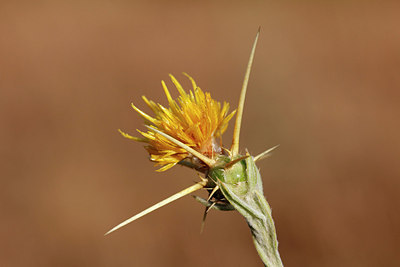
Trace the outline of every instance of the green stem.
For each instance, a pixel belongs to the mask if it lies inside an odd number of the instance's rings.
[[[219,186],[223,194],[230,203],[240,213],[244,216],[250,228],[255,246],[259,255],[265,266],[272,267],[279,267],[283,266],[278,249],[278,244],[275,226],[271,213],[271,209],[263,194],[261,176],[252,157],[245,160],[246,166],[245,174],[246,180],[241,182],[233,183],[228,183],[219,181]]]
[[[261,207],[263,208],[262,213],[266,215],[264,218],[256,218],[249,216],[245,218],[251,230],[253,238],[254,243],[260,257],[266,266],[283,266],[278,249],[278,244],[276,232],[273,219],[271,215],[271,210],[267,202],[264,197],[257,194],[258,199]]]

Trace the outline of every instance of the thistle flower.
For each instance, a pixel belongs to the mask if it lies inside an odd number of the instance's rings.
[[[180,95],[177,100],[173,100],[169,91],[164,81],[161,82],[168,101],[169,107],[167,108],[150,100],[143,96],[143,100],[154,113],[154,117],[150,116],[132,104],[132,106],[145,120],[146,125],[151,126],[183,143],[204,155],[212,158],[217,154],[222,154],[220,143],[215,139],[220,138],[227,128],[229,120],[233,117],[235,111],[229,114],[229,104],[225,102],[221,107],[221,103],[211,98],[210,92],[204,93],[196,84],[193,78],[184,72],[191,82],[193,89],[186,93],[180,83],[171,74],[170,77]],[[146,132],[138,131],[144,136],[140,138],[132,136],[119,130],[124,137],[137,141],[147,143],[146,148],[150,155],[150,159],[157,165],[162,166],[158,171],[165,171],[185,159],[187,164],[197,169],[200,169],[205,166],[197,158],[177,144],[151,129]]]
[[[163,206],[200,189],[205,188],[209,193],[208,199],[194,197],[206,207],[203,217],[203,225],[207,214],[211,209],[222,210],[237,210],[246,220],[250,228],[255,246],[261,259],[266,266],[277,267],[283,266],[278,249],[278,243],[274,224],[271,214],[271,209],[263,194],[261,175],[255,162],[269,155],[276,146],[254,157],[247,153],[243,155],[239,155],[239,137],[245,97],[252,63],[259,34],[258,31],[250,56],[240,96],[233,136],[232,144],[230,149],[222,148],[221,144],[216,141],[224,132],[235,111],[228,115],[229,104],[224,101],[223,105],[211,98],[210,93],[204,93],[190,76],[186,74],[193,86],[193,91],[186,92],[175,78],[170,75],[172,81],[180,94],[177,100],[173,100],[164,82],[162,84],[169,104],[167,108],[143,97],[144,101],[155,114],[151,117],[132,104],[133,108],[144,118],[148,132],[140,132],[143,137],[135,137],[120,131],[124,137],[146,143],[146,148],[150,155],[150,159],[162,168],[157,171],[164,171],[179,163],[204,173],[204,177],[200,177],[201,181],[181,191],[158,203],[119,224],[106,233],[106,235],[147,214]]]

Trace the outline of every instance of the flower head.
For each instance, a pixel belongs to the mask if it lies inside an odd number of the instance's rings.
[[[176,100],[173,100],[167,87],[164,81],[161,82],[168,101],[169,107],[167,108],[150,100],[143,96],[143,100],[151,109],[155,113],[153,117],[148,115],[132,104],[132,106],[145,120],[145,124],[151,126],[183,143],[204,155],[213,158],[215,154],[221,154],[221,148],[216,141],[224,132],[227,128],[229,120],[233,117],[235,111],[228,115],[229,104],[225,102],[221,103],[211,98],[210,93],[204,93],[190,76],[184,73],[191,81],[193,89],[186,93],[180,83],[176,80],[174,76],[170,75],[172,81],[180,94]],[[163,166],[157,171],[165,171],[185,159],[193,157],[189,152],[177,145],[158,133],[150,129],[146,132],[138,131],[144,136],[140,138],[131,136],[120,131],[123,136],[141,142],[147,143],[146,148],[150,155],[150,159],[156,163],[156,165]]]

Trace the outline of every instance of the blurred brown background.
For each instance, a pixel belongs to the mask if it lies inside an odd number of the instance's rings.
[[[137,221],[107,237],[102,237],[105,232],[128,217],[192,184],[198,178],[191,170],[180,167],[157,174],[141,145],[123,138],[117,132],[118,128],[134,133],[136,128],[143,129],[141,118],[129,107],[131,101],[148,111],[140,98],[142,94],[166,105],[160,81],[172,73],[188,87],[182,71],[190,73],[200,86],[220,101],[227,100],[235,109],[250,50],[258,25],[262,29],[246,101],[241,147],[255,154],[277,144],[282,144],[274,156],[259,163],[264,181],[265,193],[273,209],[282,258],[286,266],[399,266],[400,220],[399,115],[400,28],[399,3],[359,1],[315,1],[278,3],[274,1],[201,1],[188,3],[184,1],[32,1],[20,2],[2,1],[0,5],[0,167],[0,266],[261,266],[245,221],[235,212],[210,212],[203,235],[199,233],[203,208],[189,196]],[[223,141],[230,145],[232,123]],[[171,82],[167,81],[172,92],[176,94]]]

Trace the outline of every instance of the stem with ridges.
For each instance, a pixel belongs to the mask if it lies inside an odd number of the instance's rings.
[[[225,197],[236,210],[244,216],[250,228],[255,246],[259,255],[265,266],[272,267],[279,267],[283,266],[278,249],[278,244],[275,226],[272,218],[271,209],[263,194],[261,175],[258,170],[252,157],[249,157],[245,159],[246,166],[245,175],[248,179],[245,181],[234,183],[228,183],[221,181],[218,182],[221,191]]]

